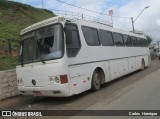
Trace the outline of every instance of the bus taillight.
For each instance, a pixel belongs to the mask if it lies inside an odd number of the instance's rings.
[[[62,75],[60,76],[61,84],[68,83],[68,80],[67,75]]]

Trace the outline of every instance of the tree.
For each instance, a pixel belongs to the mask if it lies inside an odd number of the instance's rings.
[[[154,40],[153,39],[151,36],[147,35],[145,35],[146,38],[148,42],[148,44],[152,44],[150,43]]]

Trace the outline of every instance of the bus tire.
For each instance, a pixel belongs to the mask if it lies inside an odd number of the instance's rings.
[[[142,72],[145,68],[145,62],[142,58],[141,67]]]
[[[92,81],[91,90],[95,92],[96,91],[100,89],[101,81],[101,79],[100,72],[96,69],[93,73],[92,77]]]

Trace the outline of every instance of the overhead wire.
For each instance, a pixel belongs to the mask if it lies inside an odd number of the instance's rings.
[[[70,3],[65,2],[60,0],[55,0],[57,1],[71,6],[76,7],[80,9],[81,9],[95,13],[103,15],[110,16],[110,15],[99,12],[96,12],[96,11],[85,8],[78,6],[74,5]],[[130,19],[132,18],[126,17],[117,16],[113,16],[111,17],[122,18]]]

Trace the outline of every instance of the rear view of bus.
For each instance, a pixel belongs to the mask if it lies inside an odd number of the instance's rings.
[[[38,23],[28,27],[21,32],[21,41],[19,57],[19,64],[16,68],[17,76],[18,89],[22,92],[20,93],[25,95],[46,96],[54,96],[58,97],[65,96],[70,96],[69,92],[68,77],[67,75],[68,73],[66,56],[64,55],[65,53],[64,42],[64,34],[63,27],[64,23],[60,19],[62,18],[56,17]]]

